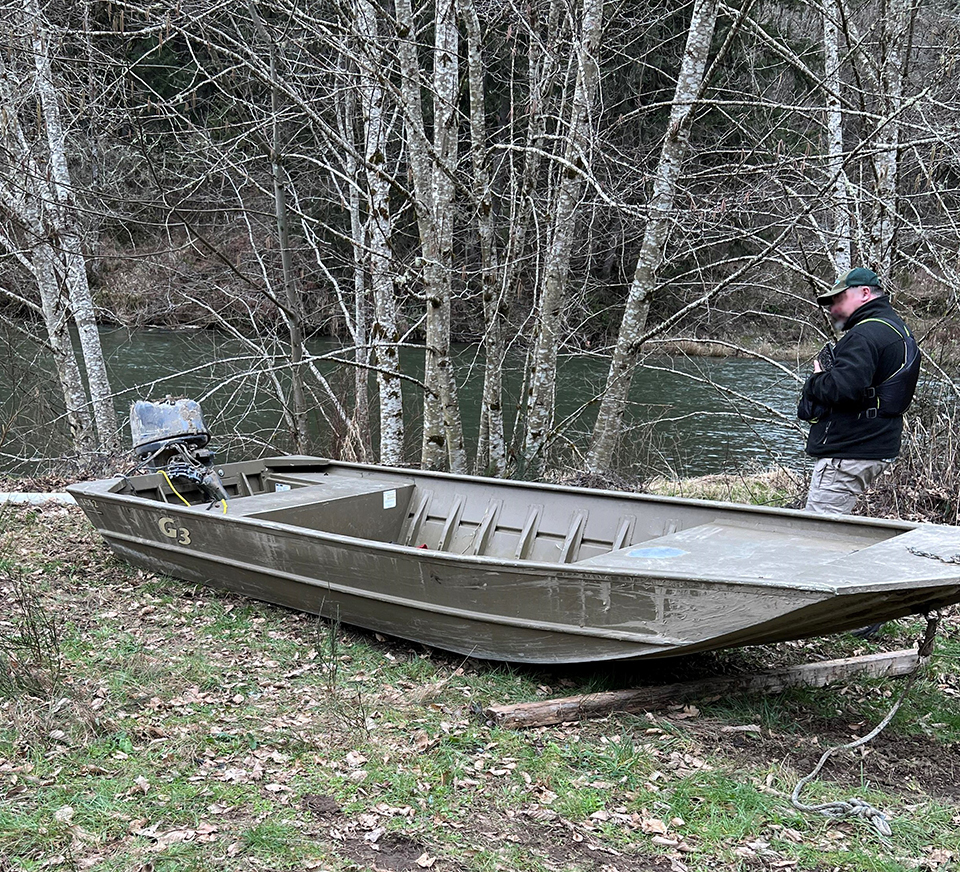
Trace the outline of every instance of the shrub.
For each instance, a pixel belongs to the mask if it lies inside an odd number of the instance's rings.
[[[62,669],[62,661],[60,623],[55,614],[45,607],[38,590],[29,584],[20,570],[0,571],[0,588],[10,609],[9,615],[0,618],[0,696],[16,696],[24,694],[39,697],[49,697],[59,687]]]

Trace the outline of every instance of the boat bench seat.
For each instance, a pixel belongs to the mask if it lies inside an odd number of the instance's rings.
[[[278,475],[265,477],[268,492],[229,500],[228,514],[270,521],[340,535],[390,542],[397,542],[414,489],[413,483],[387,479],[310,476],[311,483],[300,483],[295,476]]]

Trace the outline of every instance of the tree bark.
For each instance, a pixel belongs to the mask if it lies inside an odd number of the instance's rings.
[[[693,111],[701,90],[717,17],[717,0],[696,0],[693,10],[670,117],[655,176],[644,235],[611,363],[586,462],[587,470],[599,473],[610,468],[622,421],[639,349],[638,341],[644,330],[667,237],[682,165],[688,143]]]
[[[14,90],[11,72],[0,55],[0,105],[3,117],[0,123],[0,140],[3,150],[10,158],[6,172],[0,178],[0,206],[9,216],[11,233],[3,233],[4,244],[12,254],[19,249],[18,258],[34,278],[40,297],[40,306],[53,363],[64,402],[72,447],[81,466],[88,464],[96,456],[97,440],[85,387],[70,335],[70,314],[67,295],[62,286],[63,267],[53,243],[56,237],[45,212],[45,203],[51,199],[47,172],[38,165],[19,119],[20,103],[25,94]],[[23,242],[17,244],[11,235],[15,226]]]
[[[438,260],[432,283],[436,290],[427,289],[428,310],[439,297],[439,318],[434,320],[434,339],[427,338],[427,355],[435,353],[439,380],[442,419],[447,450],[445,460],[450,472],[461,474],[468,472],[454,366],[450,348],[451,298],[452,292],[455,182],[458,154],[459,39],[454,0],[437,0],[435,28],[434,77],[434,142],[433,185],[435,193],[433,201],[434,216],[432,224],[437,235]],[[428,330],[432,320],[428,317]]]
[[[851,224],[848,197],[848,180],[844,163],[843,113],[840,98],[842,85],[839,39],[840,31],[836,16],[842,17],[842,0],[837,0],[834,4],[825,6],[823,11],[824,81],[826,92],[825,134],[827,176],[831,181],[831,191],[830,206],[833,218],[830,257],[836,275],[842,275],[851,268]]]
[[[357,0],[357,24],[362,44],[363,62],[358,65],[360,105],[364,128],[364,152],[367,186],[367,207],[366,236],[374,305],[374,320],[371,337],[377,368],[380,414],[380,463],[399,466],[404,460],[404,422],[400,374],[399,335],[392,246],[393,222],[389,200],[390,184],[386,172],[388,148],[388,127],[384,114],[384,92],[376,74],[384,60],[375,7],[371,0]]]
[[[484,317],[484,376],[480,411],[479,432],[475,471],[501,477],[506,473],[506,447],[503,418],[503,392],[502,387],[504,354],[503,327],[508,310],[500,272],[493,212],[494,208],[486,137],[484,71],[480,22],[473,0],[460,0],[460,13],[467,35],[467,50],[470,120],[472,181],[481,263],[481,289]]]
[[[70,301],[70,306],[78,332],[99,447],[108,454],[119,451],[119,434],[116,413],[97,326],[95,309],[87,278],[76,204],[65,152],[65,136],[61,119],[59,98],[54,84],[48,49],[49,31],[34,0],[23,0],[23,9],[32,40],[36,72],[36,83],[48,149],[49,183],[52,196],[47,206],[46,224],[55,240],[51,240],[59,251],[64,265],[64,280]]]
[[[911,41],[913,20],[916,13],[915,0],[886,0],[882,7],[879,86],[881,117],[874,154],[874,173],[876,181],[876,201],[870,235],[871,248],[870,257],[873,267],[883,279],[890,280],[893,275],[898,218],[897,208],[901,119],[899,117],[903,103],[903,83],[907,53]]]
[[[458,38],[453,0],[438,0],[434,22],[433,141],[428,140],[421,97],[423,80],[417,55],[417,34],[410,0],[398,0],[396,9],[401,73],[401,94],[421,249],[422,276],[425,299],[425,350],[423,416],[421,463],[425,469],[440,469],[447,465],[453,472],[466,472],[466,462],[453,362],[450,356],[450,321],[452,262],[453,181],[457,156],[456,104],[458,85]]]
[[[16,143],[16,150],[23,172],[15,187],[20,196],[13,196],[5,183],[0,186],[0,202],[22,227],[27,243],[29,269],[37,283],[44,323],[54,367],[64,401],[71,442],[81,467],[90,462],[96,456],[97,442],[83,381],[69,331],[70,317],[62,291],[56,253],[48,239],[42,216],[43,199],[41,175],[29,154],[22,136],[16,136],[19,126],[14,112],[8,115],[6,129],[8,142]],[[4,99],[2,105],[12,106],[11,101]]]
[[[539,296],[535,339],[530,361],[526,417],[526,429],[523,453],[526,478],[536,478],[542,474],[552,436],[555,402],[557,357],[560,343],[559,328],[575,234],[576,220],[584,185],[584,173],[589,171],[591,134],[594,124],[593,107],[599,79],[598,49],[603,25],[603,0],[584,0],[577,54],[577,76],[565,146],[564,161]]]
[[[370,428],[370,411],[368,386],[370,355],[368,348],[366,273],[365,265],[367,261],[364,226],[361,214],[361,188],[360,167],[352,149],[348,149],[345,159],[348,184],[348,207],[350,219],[354,305],[350,333],[354,348],[354,404],[353,421],[357,434],[358,460],[365,463],[373,458]],[[343,117],[343,137],[349,141],[353,140],[356,117],[357,102],[354,88],[348,86],[346,90]]]

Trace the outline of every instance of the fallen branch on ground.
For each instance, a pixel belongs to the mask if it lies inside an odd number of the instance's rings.
[[[555,724],[619,712],[632,713],[649,711],[692,700],[736,694],[775,693],[787,688],[800,686],[819,687],[851,677],[894,677],[907,675],[915,671],[919,663],[917,650],[909,649],[800,665],[751,675],[711,678],[662,686],[652,686],[516,704],[490,705],[483,713],[500,726],[518,728]]]

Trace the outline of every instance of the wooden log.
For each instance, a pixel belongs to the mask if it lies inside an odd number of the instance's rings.
[[[671,705],[708,697],[778,692],[786,688],[799,686],[818,687],[853,677],[892,677],[908,675],[915,671],[920,661],[916,650],[909,649],[799,665],[756,674],[727,677],[716,677],[662,686],[651,686],[515,704],[491,705],[483,713],[498,725],[511,728],[521,728],[562,723],[619,712],[633,713],[657,710]]]

